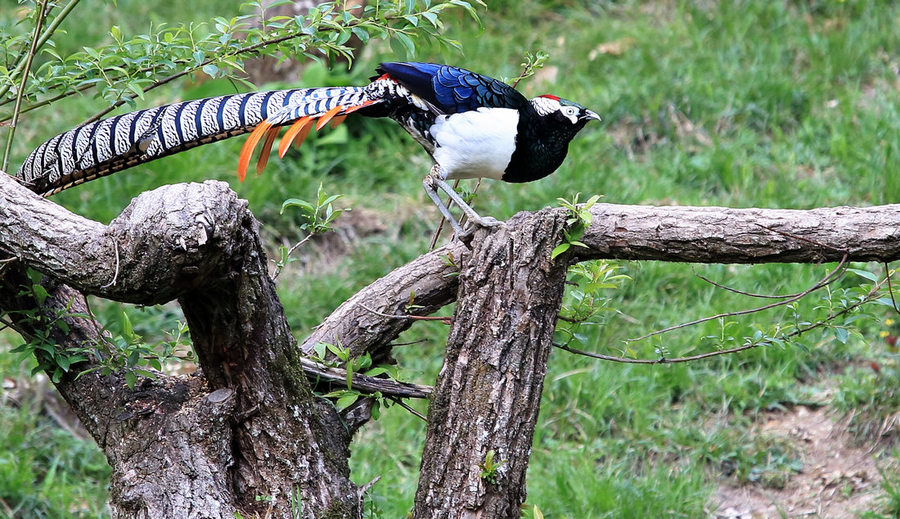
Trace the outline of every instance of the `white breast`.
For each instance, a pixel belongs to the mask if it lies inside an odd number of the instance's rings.
[[[509,163],[515,147],[515,138],[518,119],[518,111],[513,109],[483,107],[476,110],[447,116],[439,116],[430,130],[437,144],[433,153],[434,158],[441,168],[445,179],[470,178],[484,177],[496,179],[500,179]]]

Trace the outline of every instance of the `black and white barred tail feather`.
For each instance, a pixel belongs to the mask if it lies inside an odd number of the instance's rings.
[[[331,112],[329,119],[335,115],[334,108],[340,105],[343,110],[359,108],[375,102],[367,99],[366,87],[326,87],[322,88],[295,89],[228,95],[171,104],[119,115],[84,125],[56,136],[41,145],[27,157],[16,176],[35,192],[47,196],[87,181],[204,144],[247,133],[271,117],[275,117],[269,127],[289,124],[300,118],[320,117]]]

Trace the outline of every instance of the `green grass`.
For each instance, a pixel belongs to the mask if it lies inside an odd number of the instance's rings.
[[[802,208],[890,203],[900,199],[900,94],[898,86],[900,7],[893,4],[855,1],[715,2],[597,2],[534,0],[489,2],[482,34],[464,16],[448,21],[448,31],[462,43],[465,55],[424,47],[417,59],[456,63],[490,75],[515,77],[524,51],[545,50],[553,56],[546,71],[519,86],[529,95],[552,92],[590,107],[605,119],[579,134],[562,169],[550,178],[524,185],[483,184],[475,208],[500,218],[554,204],[557,197],[599,194],[612,203]],[[897,360],[883,345],[878,324],[861,320],[862,333],[841,344],[831,331],[809,333],[791,347],[765,349],[684,365],[649,367],[606,363],[555,351],[551,357],[528,479],[528,511],[536,504],[546,517],[703,517],[718,480],[777,487],[796,473],[798,461],[790,445],[750,432],[758,413],[821,400],[835,386],[832,404],[840,411],[857,412],[862,437],[896,409]],[[316,136],[284,160],[273,159],[263,177],[233,181],[240,139],[199,148],[65,192],[56,199],[80,214],[106,221],[118,214],[132,196],[161,184],[217,178],[228,180],[251,204],[272,244],[299,238],[293,217],[278,215],[282,199],[311,197],[321,182],[329,193],[344,193],[346,204],[381,221],[387,231],[366,237],[341,256],[324,257],[310,249],[279,278],[281,295],[296,334],[301,337],[350,294],[425,250],[436,213],[420,188],[429,164],[426,155],[391,122],[351,118],[337,131]],[[622,264],[631,281],[609,294],[615,313],[607,326],[589,331],[587,349],[621,355],[625,339],[700,316],[765,304],[714,288],[696,277],[696,273],[748,292],[791,293],[813,285],[832,265],[696,266],[647,262]],[[422,422],[395,406],[361,432],[353,447],[354,479],[361,484],[381,475],[370,496],[384,518],[403,516],[412,504],[424,431]],[[676,357],[713,349],[723,334],[738,338],[792,318],[784,309],[722,323],[717,321],[631,346],[637,356],[652,358],[659,347]],[[419,323],[400,340],[425,342],[397,350],[405,374],[412,380],[431,384],[440,366],[447,327]],[[33,481],[31,489],[3,500],[38,512],[40,505],[25,504],[84,491],[102,500],[104,484],[77,484],[57,474],[87,470],[61,451],[51,488],[39,474],[17,469],[15,477]],[[37,144],[97,110],[99,101],[81,97],[42,115],[41,125],[25,119],[19,131],[15,165]],[[352,71],[310,71],[303,84],[364,83],[377,61],[393,59],[387,45],[375,42]],[[177,313],[168,308],[131,313],[142,334],[173,328]],[[158,101],[210,95],[229,85],[203,84],[159,93]],[[39,427],[15,410],[2,409],[19,436]],[[885,514],[897,510],[896,474],[885,484]],[[814,316],[822,295],[816,294],[798,306],[801,315]],[[117,19],[145,8],[121,1]],[[107,322],[117,321],[117,306],[98,310]],[[860,281],[848,276],[833,287],[851,289]],[[1,455],[19,446],[0,438]],[[88,43],[102,36],[72,32]],[[40,459],[38,446],[28,444],[31,459]],[[879,373],[864,364],[871,358],[881,364]],[[197,11],[222,8],[201,3]]]
[[[76,438],[56,424],[51,417],[42,412],[42,393],[34,390],[17,392],[23,397],[14,402],[0,392],[0,517],[29,518],[92,518],[107,514],[105,503],[106,487],[110,471],[105,459],[93,442]],[[0,370],[5,384],[15,381],[20,388],[26,382],[33,363],[19,363],[16,357],[0,354]],[[16,343],[9,332],[0,334],[0,341]]]

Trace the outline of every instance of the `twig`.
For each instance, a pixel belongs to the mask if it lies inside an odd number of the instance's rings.
[[[314,235],[310,233],[299,242],[294,245],[290,248],[285,256],[285,262],[294,251],[305,243]],[[286,264],[279,266],[276,263],[276,271],[273,276],[273,280],[276,280],[286,265]]]
[[[381,317],[397,319],[419,320],[426,321],[442,321],[446,324],[450,324],[451,317],[433,316],[420,316],[405,314],[386,314],[371,308],[361,303],[356,303],[361,307],[366,310]]]
[[[8,132],[6,145],[0,170],[5,171],[8,169],[9,157],[20,112],[22,99],[24,95],[25,87],[31,67],[38,45],[47,0],[41,0],[39,8],[38,18],[35,25],[32,41],[25,63],[22,74],[19,90],[16,94],[16,100]]]
[[[687,357],[669,358],[661,357],[658,359],[632,359],[606,355],[589,352],[570,347],[566,345],[554,344],[557,347],[568,352],[593,358],[621,363],[636,364],[661,364],[680,363],[693,361],[715,356],[735,353],[760,346],[764,343],[752,343],[738,347],[695,355]]]
[[[373,377],[357,373],[353,373],[351,380],[353,389],[368,394],[379,392],[383,395],[401,398],[414,398],[427,399],[433,391],[433,387],[401,382],[390,379]],[[343,368],[327,366],[306,357],[301,357],[300,360],[303,371],[307,378],[314,382],[323,380],[346,386],[347,382],[347,371]]]
[[[42,47],[55,31],[62,22],[74,8],[80,0],[71,0],[62,10],[39,38],[37,45],[38,48]],[[13,78],[18,76],[25,67],[26,61],[22,60],[21,54],[15,59],[16,67],[10,75]],[[9,83],[0,87],[0,98],[4,97],[11,87]],[[42,16],[42,20],[45,19],[53,8],[51,5]],[[8,101],[2,101],[0,106],[5,105]],[[31,109],[29,108],[19,112],[23,113]]]
[[[117,282],[117,278],[119,273],[120,267],[120,260],[118,246],[118,242],[114,240],[113,241],[115,256],[115,267],[113,279],[107,284],[102,286],[101,288],[107,288],[111,286],[115,286]]]
[[[900,313],[900,307],[899,309],[894,296],[892,285],[890,280],[891,274],[888,263],[884,263],[885,269],[885,273],[887,280],[888,291],[891,298],[893,310],[898,313]]]
[[[85,307],[87,313],[98,337],[101,337],[101,341],[105,338],[99,322],[92,310],[88,298],[83,292],[77,291],[82,297]]]
[[[397,343],[390,343],[391,348],[392,347],[397,347],[413,345],[420,344],[428,342],[428,340],[426,339],[419,339],[417,340],[412,341]]]
[[[626,343],[641,341],[651,337],[712,320],[755,313],[791,303],[798,300],[812,292],[828,285],[843,275],[848,256],[845,252],[842,259],[832,272],[827,275],[818,282],[809,288],[787,299],[758,307],[713,315],[654,331],[636,338],[625,339]]]
[[[632,359],[606,355],[589,352],[570,347],[566,345],[554,343],[557,348],[576,354],[598,359],[622,363],[651,365],[658,364],[684,363],[722,355],[736,353],[750,349],[773,344],[774,340],[770,338],[754,343],[750,343],[737,347],[694,355],[685,357],[669,358],[662,357],[658,359]],[[884,279],[875,284],[865,297],[853,304],[837,312],[830,314],[824,319],[781,336],[777,339],[782,340],[790,339],[812,330],[822,327],[837,318],[871,301],[872,297],[886,284],[890,284],[891,275],[889,273]]]
[[[846,250],[835,247],[788,232],[779,230],[772,227],[756,223],[757,226],[786,237],[806,242],[813,245],[830,249],[836,252],[843,252],[846,257],[847,252]]]
[[[423,421],[427,423],[427,418],[423,415],[404,402],[398,398],[394,397],[387,397],[398,405],[402,407],[415,416],[419,418]]]
[[[797,296],[795,294],[778,295],[760,294],[748,292],[737,289],[718,283],[700,274],[695,273],[695,276],[708,283],[718,288],[738,294],[754,298],[775,299],[783,299]]]

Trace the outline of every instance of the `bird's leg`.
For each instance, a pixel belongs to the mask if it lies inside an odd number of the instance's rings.
[[[453,217],[447,205],[443,202],[438,194],[437,189],[439,188],[446,193],[455,204],[457,204],[472,224],[482,227],[495,227],[503,223],[491,217],[482,217],[464,201],[442,177],[440,168],[437,164],[432,167],[430,172],[423,181],[423,185],[429,196],[437,206],[442,215],[449,221],[458,235],[463,236],[465,235],[457,220]]]

